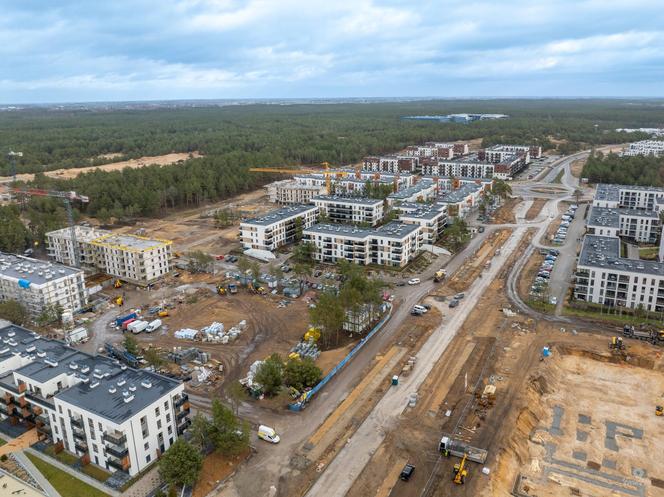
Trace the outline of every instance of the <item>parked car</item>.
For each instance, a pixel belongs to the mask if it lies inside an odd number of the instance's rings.
[[[463,299],[465,297],[465,293],[459,293],[454,296],[454,299],[459,300]]]
[[[401,287],[405,286],[406,284],[406,282],[402,280],[403,281],[400,281],[396,282],[396,286]]]
[[[555,305],[557,304],[557,297],[553,296],[550,299],[550,304]]]
[[[258,438],[260,438],[271,443],[279,443],[280,438],[274,429],[264,425],[260,425],[258,429]]]
[[[549,254],[556,256],[558,256],[560,253],[560,251],[556,249],[550,249],[549,252]]]
[[[408,279],[408,284],[411,285],[417,285],[421,283],[421,280],[418,278],[413,278],[409,280]]]
[[[400,474],[400,479],[403,481],[408,481],[412,475],[415,470],[414,466],[410,464],[406,464]]]
[[[453,308],[459,305],[459,301],[455,299],[452,299],[448,304],[450,308]]]
[[[419,305],[427,310],[430,310],[431,309],[431,305],[427,304],[422,303],[424,304],[419,304]]]
[[[413,308],[413,310],[416,310],[422,313],[423,314],[429,311],[428,310],[428,309],[423,306],[419,305],[414,305]]]

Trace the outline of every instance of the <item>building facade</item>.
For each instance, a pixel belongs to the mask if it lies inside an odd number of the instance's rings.
[[[120,471],[133,476],[144,470],[159,458],[189,426],[190,405],[181,382],[147,371],[128,368],[106,357],[89,355],[68,346],[62,341],[47,339],[17,325],[0,329],[0,417],[29,428],[35,427],[39,438],[80,458],[83,463],[92,463],[111,472]]]
[[[423,243],[432,244],[441,236],[447,224],[447,205],[442,205],[428,206],[424,207],[420,205],[413,210],[412,205],[401,205],[397,208],[402,212],[399,216],[399,221],[406,224],[420,225]]]
[[[419,157],[415,156],[390,155],[386,156],[373,156],[364,158],[363,163],[363,171],[384,172],[394,174],[398,174],[402,172],[406,172],[411,173],[419,170]]]
[[[320,195],[325,194],[326,190],[324,183],[321,185],[310,185],[302,184],[294,180],[284,180],[267,184],[266,191],[270,202],[284,205],[303,204],[311,203],[313,197]]]
[[[463,158],[465,159],[448,160],[426,161],[422,166],[422,171],[423,175],[432,176],[457,177],[473,178],[488,179],[493,178],[494,174],[495,164],[481,161],[471,158]]]
[[[88,299],[82,270],[58,264],[6,253],[0,253],[0,300],[4,301],[13,300],[17,301],[33,316],[37,316],[49,308],[58,308],[75,312],[79,310],[87,304]]]
[[[357,197],[329,196],[318,196],[313,198],[313,203],[319,208],[319,214],[327,217],[331,222],[351,224],[366,224],[370,226],[374,226],[380,222],[384,215],[383,199],[372,199]]]
[[[630,143],[628,147],[621,152],[621,156],[635,156],[639,155],[659,157],[664,156],[664,141],[654,140],[644,140],[641,141]]]
[[[240,235],[242,244],[245,249],[251,249],[272,251],[284,245],[295,242],[302,231],[315,223],[318,216],[318,208],[314,205],[294,205],[272,211],[265,215],[245,220],[240,223]]]

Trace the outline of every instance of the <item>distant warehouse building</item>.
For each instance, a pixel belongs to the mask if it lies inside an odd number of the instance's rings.
[[[313,198],[313,203],[318,207],[320,215],[326,216],[330,221],[338,223],[357,224],[367,224],[373,227],[382,220],[384,211],[383,206],[384,202],[380,199],[376,199],[357,197],[331,196],[324,195]]]
[[[313,225],[317,220],[319,209],[314,205],[294,205],[272,211],[262,216],[245,220],[240,223],[240,235],[242,244],[245,249],[272,251],[284,245],[295,242],[301,231]]]
[[[391,222],[378,228],[360,228],[350,225],[316,224],[304,230],[304,241],[315,245],[314,259],[324,263],[335,263],[341,260],[363,265],[369,264],[402,267],[407,265],[419,252],[424,239],[420,225]]]
[[[140,285],[146,285],[154,282],[165,275],[170,271],[171,251],[172,241],[127,234],[115,234],[109,231],[85,226],[75,226],[76,238],[82,267],[104,272],[115,277]],[[72,243],[70,227],[46,233],[48,256],[56,261],[68,264],[74,264],[74,249]]]
[[[38,316],[49,307],[59,307],[64,310],[77,311],[87,304],[87,296],[84,284],[84,274],[82,270],[26,257],[9,254],[0,253],[0,301],[16,300],[33,316]]]

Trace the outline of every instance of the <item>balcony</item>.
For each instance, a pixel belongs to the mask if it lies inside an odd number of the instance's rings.
[[[178,435],[182,435],[187,428],[188,428],[191,423],[191,421],[190,419],[186,419],[186,421],[180,425],[178,425],[177,430]]]
[[[84,424],[83,419],[82,417],[74,418],[73,416],[70,420],[72,426],[75,427],[82,429],[84,428]]]
[[[188,408],[180,411],[176,414],[176,418],[178,421],[184,418],[190,413],[190,409]]]
[[[73,435],[73,437],[76,439],[82,440],[86,440],[85,430],[72,429]]]
[[[51,425],[38,423],[37,422],[36,429],[38,433],[51,434],[52,430],[50,426]]]
[[[118,432],[105,432],[102,437],[102,440],[116,445],[121,446],[126,443],[127,440],[125,434]]]
[[[4,405],[6,404],[0,404],[0,413],[1,413],[7,416],[13,415],[15,411],[15,407],[14,404],[9,403],[11,404]]]
[[[7,393],[4,394],[6,395],[0,396],[0,404],[4,404],[6,405],[10,404],[14,402],[14,398],[11,394]]]
[[[87,443],[83,442],[76,442],[76,440],[74,445],[76,450],[81,452],[83,453],[87,453],[89,449]]]
[[[189,400],[189,398],[188,394],[184,393],[181,396],[174,401],[174,407],[177,408],[181,406],[187,401]]]
[[[120,458],[110,457],[107,458],[107,462],[109,466],[121,471],[127,471],[131,465],[130,463],[129,456],[125,456],[124,458]]]
[[[119,459],[121,459],[125,457],[128,453],[128,448],[124,447],[120,448],[117,448],[113,446],[107,446],[106,449],[106,453],[111,455]]]

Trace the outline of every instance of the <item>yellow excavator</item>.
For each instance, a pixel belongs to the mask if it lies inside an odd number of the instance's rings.
[[[116,279],[114,283],[114,288],[116,288],[117,289],[122,287],[123,286],[121,281],[120,279]]]
[[[466,468],[466,464],[467,456],[465,453],[461,461],[461,462],[454,465],[454,477],[453,482],[460,485],[465,483],[465,478],[468,474],[468,470]]]

